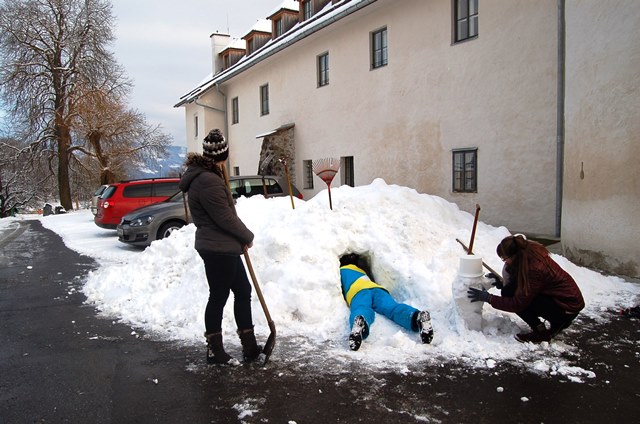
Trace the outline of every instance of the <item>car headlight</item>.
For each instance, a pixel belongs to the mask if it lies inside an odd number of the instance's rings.
[[[133,227],[147,226],[148,225],[154,220],[154,216],[148,215],[144,216],[138,217],[131,221],[130,226]]]

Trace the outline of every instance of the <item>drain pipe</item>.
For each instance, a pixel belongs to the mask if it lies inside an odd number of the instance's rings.
[[[557,58],[557,118],[556,185],[556,207],[555,234],[556,238],[561,236],[563,189],[564,161],[565,112],[565,69],[566,47],[565,43],[566,39],[565,6],[565,0],[557,0],[558,18],[557,39],[558,37]]]

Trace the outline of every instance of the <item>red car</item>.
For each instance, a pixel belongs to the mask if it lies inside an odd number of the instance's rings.
[[[120,222],[123,216],[136,209],[152,204],[164,201],[179,191],[179,178],[155,178],[153,179],[146,179],[126,181],[110,184],[100,196],[97,206],[97,212],[94,218],[94,222],[100,227],[110,229],[115,229]]]

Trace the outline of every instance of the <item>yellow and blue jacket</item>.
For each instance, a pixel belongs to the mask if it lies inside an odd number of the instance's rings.
[[[343,295],[349,307],[353,298],[353,297],[362,290],[377,288],[382,289],[388,292],[385,288],[372,281],[362,269],[354,265],[345,265],[340,268],[341,282]]]

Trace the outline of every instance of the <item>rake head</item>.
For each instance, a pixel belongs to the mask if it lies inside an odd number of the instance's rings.
[[[329,186],[338,171],[340,167],[340,160],[335,158],[321,158],[313,161],[312,166],[313,172],[319,177]]]

